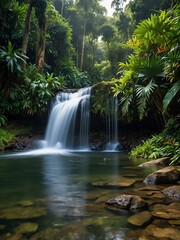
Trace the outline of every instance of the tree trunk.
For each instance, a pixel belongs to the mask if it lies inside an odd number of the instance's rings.
[[[85,43],[86,29],[86,24],[87,20],[85,18],[83,32],[82,47],[81,57],[80,70],[81,72],[83,70],[84,58]]]
[[[46,26],[46,19],[44,15],[41,26],[39,28],[39,35],[37,48],[36,57],[36,66],[41,74],[42,72],[43,74],[44,69],[44,65],[45,49],[45,42]]]
[[[30,29],[31,21],[32,6],[32,2],[30,0],[29,6],[28,8],[26,17],[25,22],[25,26],[23,39],[22,48],[23,54],[26,55],[27,53],[28,42]],[[24,69],[26,66],[26,59],[24,59],[23,66]]]

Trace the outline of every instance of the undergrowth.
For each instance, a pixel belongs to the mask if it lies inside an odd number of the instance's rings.
[[[165,128],[160,134],[152,136],[152,137],[142,143],[142,144],[131,150],[130,155],[131,157],[140,158],[146,159],[149,160],[155,159],[163,157],[170,157],[171,161],[171,164],[180,164],[180,115],[175,118],[170,119],[166,125]]]

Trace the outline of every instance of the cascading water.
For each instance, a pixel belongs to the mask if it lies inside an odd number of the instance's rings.
[[[61,93],[57,94],[50,116],[44,142],[44,147],[51,148],[55,147],[61,149],[72,149],[89,150],[89,123],[90,101],[91,87],[82,89],[74,93]],[[77,129],[78,129],[79,134],[75,134]],[[78,135],[76,139],[75,135]],[[80,118],[79,116],[80,113]]]
[[[106,101],[106,133],[107,139],[106,150],[110,150],[114,151],[116,150],[120,150],[120,144],[118,141],[118,123],[117,119],[118,103],[118,98],[116,97],[108,97]]]

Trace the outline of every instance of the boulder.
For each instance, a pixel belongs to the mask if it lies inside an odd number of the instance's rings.
[[[180,199],[180,185],[175,186],[177,185],[173,186],[171,186],[167,188],[166,188],[162,191],[165,196],[166,194],[166,196],[175,198]]]
[[[144,181],[145,184],[170,184],[175,183],[179,180],[180,174],[178,170],[173,166],[169,166],[159,170],[147,176]]]
[[[133,210],[146,208],[147,204],[147,202],[140,197],[135,195],[123,194],[121,195],[120,195],[107,201],[106,200],[105,206],[108,208],[113,209],[111,208],[120,209]]]
[[[165,157],[161,158],[154,160],[143,163],[138,166],[140,167],[148,167],[161,166],[165,166],[170,164],[170,158],[168,157]]]

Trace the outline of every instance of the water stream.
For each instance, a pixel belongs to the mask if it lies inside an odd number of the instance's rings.
[[[81,89],[76,92],[72,93],[61,92],[56,95],[49,119],[45,137],[45,141],[43,143],[43,148],[48,148],[71,150],[90,150],[91,148],[89,144],[90,115],[90,108],[91,88],[89,87],[87,88]],[[103,150],[111,151],[120,150],[120,144],[118,140],[118,123],[117,119],[118,105],[118,99],[114,97],[108,97],[106,105],[106,139],[107,143]]]
[[[67,93],[63,92],[56,95],[55,101],[50,115],[46,133],[44,144],[44,148],[51,148],[53,147],[61,149],[72,149],[89,150],[89,116],[90,108],[89,110],[90,102],[90,98],[91,88],[85,88],[78,91],[74,93]]]

